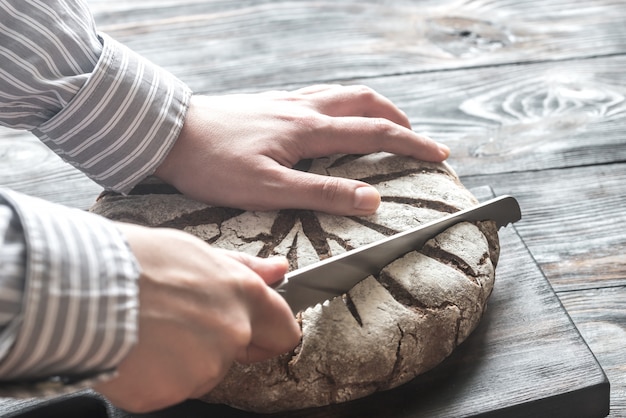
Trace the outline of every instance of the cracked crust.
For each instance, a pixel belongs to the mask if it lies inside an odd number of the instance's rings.
[[[432,239],[421,250],[409,253],[388,265],[375,277],[368,277],[345,295],[299,313],[303,334],[302,342],[293,352],[253,365],[235,364],[221,384],[202,399],[208,402],[223,403],[246,410],[265,413],[319,406],[348,401],[400,385],[439,364],[469,335],[479,322],[492,289],[499,248],[496,228],[492,222],[458,224]],[[382,197],[381,207],[376,214],[366,217],[340,217],[308,211],[246,212],[230,209],[208,207],[175,194],[166,194],[161,185],[142,185],[138,196],[103,196],[91,210],[109,217],[155,226],[168,226],[184,229],[214,245],[265,257],[277,254],[286,255],[294,269],[368,243],[392,234],[473,205],[477,201],[461,184],[453,170],[445,164],[425,163],[402,157],[381,153],[367,156],[338,156],[310,161],[305,168],[313,172],[364,180],[377,187]]]

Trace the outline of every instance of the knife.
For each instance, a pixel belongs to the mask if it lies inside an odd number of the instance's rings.
[[[368,276],[379,273],[383,267],[411,251],[421,249],[427,241],[455,224],[465,221],[480,221],[491,220],[495,221],[498,229],[521,219],[521,211],[517,200],[511,196],[505,195],[457,212],[380,240],[295,270],[286,274],[283,279],[272,287],[287,301],[294,314],[306,308],[344,294]]]

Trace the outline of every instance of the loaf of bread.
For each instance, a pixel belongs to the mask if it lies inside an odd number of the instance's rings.
[[[357,285],[345,295],[307,309],[298,314],[303,336],[301,343],[294,351],[266,361],[249,365],[235,364],[220,385],[202,399],[208,402],[223,403],[245,410],[266,413],[327,405],[351,400],[396,387],[433,368],[447,357],[477,326],[492,291],[499,252],[497,231],[493,222],[457,224],[430,240],[422,249],[408,253]],[[447,164],[427,163],[385,153],[365,156],[336,156],[312,160],[305,169],[317,173],[363,180],[375,186],[383,198],[377,214],[364,217],[343,217],[302,210],[284,210],[272,212],[250,212],[234,209],[210,207],[177,194],[162,185],[148,183],[137,187],[135,194],[128,196],[104,194],[91,210],[113,219],[153,226],[167,226],[183,229],[213,245],[261,256],[286,255],[293,270],[476,204],[476,200]]]

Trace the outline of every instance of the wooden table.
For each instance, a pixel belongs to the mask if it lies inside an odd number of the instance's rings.
[[[413,128],[451,146],[450,162],[468,187],[490,185],[497,195],[512,194],[519,200],[525,217],[516,228],[611,381],[611,416],[626,417],[626,218],[626,0],[565,1],[561,0],[458,0],[346,0],[330,2],[263,0],[212,0],[150,1],[90,0],[99,28],[174,73],[201,94],[295,88],[316,83],[367,84],[390,98],[409,115]],[[101,189],[81,174],[65,164],[29,135],[2,129],[0,133],[0,184],[82,209],[90,206]]]

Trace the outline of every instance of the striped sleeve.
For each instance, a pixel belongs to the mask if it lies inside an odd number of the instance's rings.
[[[4,232],[4,244],[2,248],[3,271],[1,276],[3,297],[0,301],[0,310],[5,326],[0,335],[0,394],[16,396],[25,388],[28,395],[62,392],[66,384],[92,377],[96,379],[106,377],[129,351],[135,342],[137,330],[139,267],[124,238],[111,221],[84,211],[65,207],[7,190],[0,189],[0,231]],[[11,292],[4,294],[6,288]]]
[[[23,295],[26,259],[25,241],[23,235],[23,231],[14,211],[0,201],[0,360],[4,357],[14,342],[16,329],[19,321],[14,320],[20,313]]]
[[[31,131],[56,153],[108,190],[126,192],[158,167],[175,141],[181,129],[191,94],[187,86],[169,73],[146,60],[106,35],[97,32],[91,15],[83,0],[0,0],[0,123],[7,126]]]

